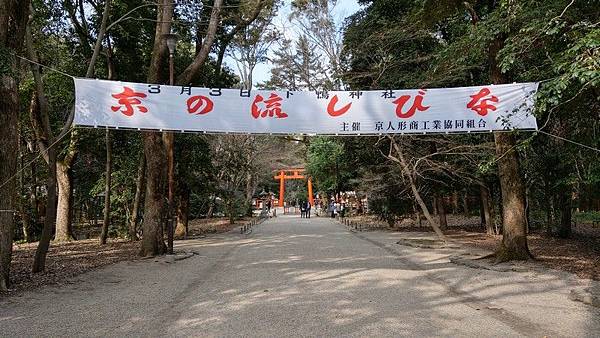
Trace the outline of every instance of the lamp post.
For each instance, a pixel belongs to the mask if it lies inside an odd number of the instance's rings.
[[[167,232],[167,254],[173,254],[174,224],[173,225],[174,215],[174,140],[174,136],[173,132],[163,132],[163,139],[167,151],[168,167],[168,199]],[[164,34],[163,36],[166,42],[169,52],[169,84],[174,86],[174,54],[176,49],[177,35],[173,34]]]

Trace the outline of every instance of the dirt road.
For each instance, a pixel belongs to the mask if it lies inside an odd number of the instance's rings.
[[[192,258],[171,263],[163,259],[121,263],[79,276],[67,285],[47,287],[0,301],[0,336],[12,337],[69,336],[132,336],[136,337],[175,336],[251,336],[272,337],[317,336],[453,336],[470,337],[493,336],[510,336],[552,337],[563,336],[594,337],[600,332],[600,309],[567,300],[569,290],[581,283],[564,275],[534,272],[497,272],[458,266],[448,262],[448,252],[405,247],[395,244],[400,233],[352,233],[339,224],[324,218],[279,217],[261,224],[249,235],[230,233],[204,239],[178,242],[177,249],[197,252]]]

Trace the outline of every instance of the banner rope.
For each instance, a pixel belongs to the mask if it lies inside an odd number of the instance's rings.
[[[11,54],[16,57],[20,59],[31,63],[50,70],[65,76],[75,79],[76,77],[65,72],[52,67],[48,66],[19,55],[11,52],[8,52]]]
[[[540,130],[536,131],[539,133],[541,133],[570,143],[583,147],[593,151],[600,152],[600,150],[599,148],[595,148],[591,146],[577,142],[572,140],[553,134]]]
[[[57,144],[69,134],[73,129],[73,127],[70,127],[69,130],[62,135],[46,148],[44,152],[40,151],[38,155],[28,162],[22,165],[21,169],[17,171],[14,175],[10,177],[4,182],[0,185],[0,189],[1,189],[12,180],[31,165],[31,164],[37,160],[43,155],[47,154],[49,150]]]

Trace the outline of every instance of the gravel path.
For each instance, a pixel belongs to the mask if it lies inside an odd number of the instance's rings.
[[[319,336],[451,336],[471,337],[492,336],[513,337],[599,336],[600,328],[600,310],[567,300],[568,289],[574,281],[553,275],[506,273],[473,269],[448,263],[446,252],[402,247],[396,244],[398,233],[352,233],[330,219],[318,218],[277,217],[258,226],[250,236],[231,233],[203,239],[178,242],[178,248],[198,252],[191,258],[170,264],[161,259],[116,264],[78,277],[72,284],[60,287],[47,287],[0,301],[0,336],[12,337],[71,336],[132,336],[136,337],[161,336],[257,336],[266,337]]]

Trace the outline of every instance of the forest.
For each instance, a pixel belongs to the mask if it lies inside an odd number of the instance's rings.
[[[119,239],[135,242],[138,256],[155,256],[173,252],[172,237],[186,238],[191,220],[224,217],[230,223],[252,215],[252,201],[262,192],[277,192],[278,182],[272,178],[275,170],[305,166],[320,196],[338,198],[348,191],[368,201],[368,215],[396,229],[403,219],[422,221],[446,241],[445,231],[452,226],[445,214],[462,214],[478,220],[471,230],[502,238],[494,252],[498,261],[534,259],[528,244],[529,234],[576,240],[582,236],[596,244],[596,268],[600,268],[600,128],[600,4],[595,0],[359,0],[355,13],[338,19],[333,11],[343,0],[215,0],[187,1],[157,0],[0,0],[0,179],[0,292],[10,288],[13,246],[23,243],[35,243],[35,254],[27,261],[33,274],[45,271],[50,247],[91,238],[101,247]],[[169,51],[165,42],[170,33],[177,34],[173,83],[198,87],[318,91],[458,87],[519,82],[540,82],[534,113],[540,129],[532,132],[504,132],[451,135],[393,135],[346,137],[293,135],[288,136],[181,134],[73,127],[74,77],[165,84],[169,82]],[[271,66],[267,81],[254,81],[255,69],[263,63]],[[302,199],[304,186],[299,185],[285,199]],[[578,232],[579,224],[589,224],[590,231]],[[349,216],[363,211],[350,208]]]

